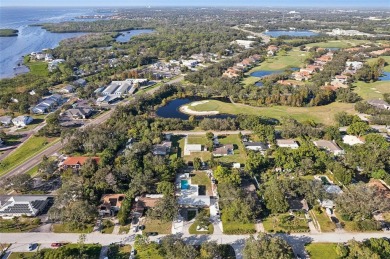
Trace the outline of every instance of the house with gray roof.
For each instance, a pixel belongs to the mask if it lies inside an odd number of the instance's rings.
[[[269,149],[269,145],[265,143],[261,142],[243,142],[243,146],[244,145],[246,149],[256,151],[260,151],[258,152],[264,153],[265,151]]]
[[[46,209],[49,204],[50,200],[52,199],[51,196],[36,195],[19,195],[15,196],[0,196],[0,217],[5,218],[10,218],[24,216],[22,215],[33,217],[37,216],[42,213]]]
[[[390,104],[383,100],[375,99],[371,99],[373,100],[368,100],[367,103],[379,109],[381,109],[390,110]]]
[[[29,124],[33,121],[33,118],[29,116],[19,116],[13,119],[12,120],[13,124],[16,126],[20,127],[24,127]]]
[[[12,122],[12,117],[10,116],[1,116],[0,119],[0,124],[4,126],[9,126]]]

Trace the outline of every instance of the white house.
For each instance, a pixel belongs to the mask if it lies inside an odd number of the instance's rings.
[[[33,121],[33,118],[29,116],[19,116],[13,119],[12,120],[12,121],[14,125],[19,127],[23,127],[29,124]]]
[[[344,154],[344,150],[340,148],[337,144],[331,141],[325,140],[316,140],[318,141],[313,141],[314,145],[321,149],[324,149],[328,151],[329,152],[333,153],[335,155],[340,155]]]
[[[277,139],[276,141],[278,146],[281,147],[295,149],[299,148],[299,146],[297,142],[295,140],[291,139]]]
[[[362,62],[354,61],[347,61],[346,64],[347,69],[352,68],[352,70],[357,70],[363,67],[363,63]]]
[[[344,135],[343,137],[342,135],[343,143],[353,146],[351,145],[362,144],[365,143],[357,137],[352,135]]]
[[[263,153],[268,149],[269,149],[269,147],[266,143],[260,142],[243,142],[244,145],[246,149],[252,150],[255,151],[259,151]]]
[[[34,217],[38,215],[45,210],[49,202],[49,196],[27,196],[22,195],[18,196],[4,196],[0,197],[0,217],[5,218],[10,218],[17,217],[25,215]]]
[[[185,155],[190,155],[192,151],[193,152],[201,152],[202,150],[202,145],[200,144],[189,144],[185,143],[184,154]]]

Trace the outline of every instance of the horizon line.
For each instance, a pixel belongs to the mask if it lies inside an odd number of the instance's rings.
[[[72,7],[76,8],[81,7],[109,8],[131,7],[150,8],[158,8],[175,7],[179,7],[183,8],[187,7],[206,8],[228,8],[226,7],[251,8],[255,7],[262,8],[293,8],[291,9],[298,8],[328,8],[332,9],[343,8],[361,8],[372,9],[381,8],[390,9],[390,6],[386,5],[377,5],[373,6],[363,5],[320,5],[313,6],[309,5],[278,5],[274,6],[270,5],[1,5],[0,3],[0,8],[7,7],[34,7],[38,8],[43,7],[56,7],[60,8],[63,7]]]

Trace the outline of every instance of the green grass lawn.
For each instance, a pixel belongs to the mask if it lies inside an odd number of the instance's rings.
[[[252,234],[256,233],[255,224],[253,223],[245,223],[229,221],[225,221],[222,216],[223,232],[225,234]]]
[[[30,61],[32,62],[28,62],[24,64],[29,67],[30,71],[31,74],[43,76],[48,76],[49,72],[48,70],[48,66],[46,62],[40,61]]]
[[[336,254],[336,250],[337,244],[333,243],[312,243],[310,244],[309,244],[305,247],[307,252],[309,253],[311,259],[324,259],[322,258],[331,259],[336,259],[340,257]]]
[[[383,98],[383,93],[390,93],[390,85],[389,81],[378,81],[370,83],[368,83],[361,81],[356,82],[358,83],[354,83],[355,89],[354,87],[354,92],[355,92],[364,99],[366,100],[370,99],[374,99]]]
[[[279,119],[283,116],[289,116],[301,122],[309,120],[312,120],[318,123],[322,123],[329,125],[334,123],[334,115],[340,111],[344,111],[351,114],[355,113],[353,104],[335,102],[328,105],[312,107],[295,107],[283,106],[261,107],[254,107],[247,105],[227,103],[214,100],[210,100],[209,102],[192,107],[193,110],[200,111],[207,111],[216,110],[224,113],[233,114],[259,115]]]
[[[379,56],[381,57],[367,59],[367,63],[371,63],[376,61],[380,58],[384,59],[387,63],[388,65],[384,67],[384,71],[386,72],[390,72],[390,56]]]
[[[126,225],[124,226],[120,226],[119,230],[119,234],[127,234],[130,230],[131,225],[130,227],[130,225]]]
[[[146,218],[143,224],[145,225],[145,230],[143,230],[143,233],[148,232],[156,232],[159,234],[171,234],[172,232],[172,222],[162,222],[162,221],[149,218]]]
[[[309,228],[306,220],[303,214],[297,215],[299,214],[295,213],[293,214],[298,216],[291,220],[284,220],[289,217],[289,213],[283,213],[285,214],[271,215],[269,216],[263,220],[263,224],[266,231],[275,233],[276,232],[309,232]]]
[[[311,218],[315,218],[320,226],[321,232],[333,232],[336,228],[335,222],[334,224],[327,215],[325,211],[322,211],[322,213],[318,213],[317,211],[311,209],[310,214],[313,217]]]
[[[189,233],[192,234],[200,235],[205,234],[213,234],[214,230],[214,228],[212,224],[210,223],[208,226],[208,230],[206,231],[197,231],[196,229],[198,225],[199,224],[195,221],[189,228]]]
[[[209,178],[205,172],[198,171],[194,171],[196,172],[191,173],[191,184],[200,185],[202,185],[206,187],[206,191],[208,195],[212,195],[212,191],[211,182]]]
[[[69,224],[63,223],[65,224],[54,224],[52,225],[52,229],[54,233],[91,233],[93,229],[94,224],[90,224],[86,226],[82,229],[72,228]]]
[[[235,149],[234,150],[234,155],[230,155],[221,157],[216,157],[215,159],[220,162],[223,163],[236,163],[234,162],[241,163],[245,163],[246,159],[246,155],[245,148],[243,145],[241,140],[238,134],[237,135],[233,135],[221,136],[218,137],[220,144],[233,144]]]
[[[34,155],[42,151],[59,140],[59,138],[52,138],[32,136],[22,144],[4,159],[0,163],[0,176],[6,173],[14,167],[22,163]]]
[[[265,61],[261,63],[250,70],[244,75],[243,84],[246,85],[252,85],[256,82],[260,80],[260,78],[250,76],[250,74],[256,71],[263,70],[284,70],[293,67],[301,67],[304,65],[304,61],[308,54],[307,52],[301,51],[297,47],[292,50],[287,52],[288,53],[282,52],[278,52],[276,56],[268,57]]]
[[[307,44],[305,45],[311,47],[315,46],[323,48],[348,48],[363,44],[370,42],[366,40],[357,40],[351,39],[349,40],[332,40],[332,41],[313,43]]]
[[[151,243],[144,245],[140,246],[136,246],[135,248],[137,252],[137,257],[135,258],[146,259],[164,259],[164,257],[159,254],[159,245],[156,243],[155,242],[151,242]]]
[[[112,234],[112,233],[114,229],[114,223],[112,221],[108,220],[104,220],[102,225],[103,225],[101,232],[104,234]]]
[[[28,232],[35,228],[39,226],[40,222],[40,220],[35,218],[19,217],[16,222],[12,219],[0,219],[0,233],[5,233],[24,232]]]
[[[184,146],[185,140],[186,139],[182,138],[178,141],[179,145],[179,150],[178,154],[183,158],[185,162],[192,161],[193,161],[195,157],[197,157],[201,158],[202,161],[209,161],[211,158],[211,154],[209,151],[195,152],[191,152],[191,155],[188,155],[184,156]],[[204,139],[206,138],[204,135]],[[198,139],[200,139],[199,137]]]
[[[189,135],[187,139],[188,139],[187,143],[190,144],[200,144],[204,146],[207,145],[208,141],[208,140],[205,135]]]

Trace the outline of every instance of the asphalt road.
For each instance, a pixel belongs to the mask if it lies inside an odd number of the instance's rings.
[[[308,234],[277,234],[287,241],[293,248],[295,253],[304,256],[304,244],[311,242],[330,242],[334,243],[345,242],[352,239],[359,241],[370,238],[390,237],[390,233],[380,232],[373,233],[330,233]],[[35,243],[42,244],[41,247],[50,247],[50,244],[54,242],[64,242],[77,243],[80,234],[62,233],[2,233],[0,236],[0,243],[8,243],[12,244],[10,251],[17,252],[24,252],[28,251],[28,243]],[[201,244],[202,242],[214,240],[221,244],[228,244],[232,245],[236,252],[237,258],[242,258],[241,252],[244,245],[245,239],[249,237],[248,235],[215,235],[182,235],[183,240],[190,244]],[[99,243],[104,246],[108,245],[115,242],[124,242],[130,244],[134,243],[134,236],[124,235],[105,234],[97,233],[91,233],[86,235],[86,243]],[[161,236],[150,237],[151,242]]]
[[[215,135],[235,135],[240,133],[244,135],[251,134],[252,134],[252,131],[248,130],[238,130],[234,131],[165,131],[164,133],[168,134],[179,135],[204,135],[208,132],[212,132]]]
[[[63,146],[63,144],[59,141],[46,149],[30,158],[26,161],[20,165],[12,169],[12,170],[5,174],[0,177],[0,179],[4,179],[8,177],[17,175],[25,172],[37,165],[42,161],[43,156],[50,156],[54,154],[59,151]],[[88,123],[85,125],[91,125],[100,124],[104,122],[109,119],[112,114],[113,110],[111,110],[92,120]]]

